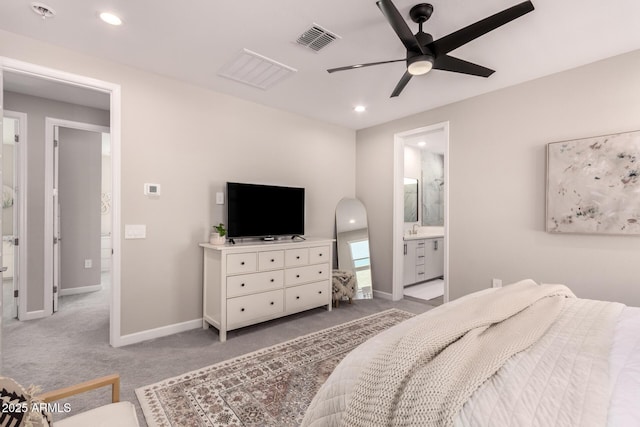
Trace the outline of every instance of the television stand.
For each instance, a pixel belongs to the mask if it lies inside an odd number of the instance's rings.
[[[331,271],[333,239],[308,237],[305,242],[287,240],[277,244],[266,244],[262,242],[243,243],[233,246],[211,245],[207,243],[199,244],[204,249],[203,294],[203,328],[207,329],[211,325],[218,329],[220,342],[226,340],[228,331],[319,307],[324,307],[331,312],[332,292],[332,276]]]

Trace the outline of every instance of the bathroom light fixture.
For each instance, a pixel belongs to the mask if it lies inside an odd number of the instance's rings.
[[[117,15],[110,13],[107,12],[103,12],[99,14],[100,19],[105,22],[109,24],[114,26],[118,26],[122,25],[122,20]]]
[[[360,113],[361,113],[366,111],[366,107],[363,105],[358,105],[354,107],[354,111]]]

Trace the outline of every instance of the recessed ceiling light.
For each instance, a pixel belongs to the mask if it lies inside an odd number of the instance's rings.
[[[100,19],[107,23],[111,25],[117,26],[122,25],[122,20],[117,16],[111,13],[105,12],[103,12],[99,14]]]
[[[420,141],[419,143],[418,141],[418,146],[422,147],[426,146],[426,142],[424,141]]]
[[[354,111],[359,113],[364,112],[366,111],[366,107],[363,105],[358,105],[354,107]]]

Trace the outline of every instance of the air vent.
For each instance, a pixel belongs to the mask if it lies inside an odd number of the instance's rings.
[[[265,90],[270,88],[279,82],[296,72],[297,70],[251,51],[247,49],[243,49],[235,59],[225,65],[218,73],[221,76]]]
[[[309,48],[317,52],[324,48],[341,37],[314,23],[312,27],[299,36],[296,42],[301,45]]]

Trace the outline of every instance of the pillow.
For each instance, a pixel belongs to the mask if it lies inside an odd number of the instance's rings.
[[[51,417],[49,413],[44,411],[40,401],[33,397],[33,393],[36,392],[36,387],[30,387],[28,391],[12,379],[7,377],[0,377],[0,427],[49,427],[51,423]]]

